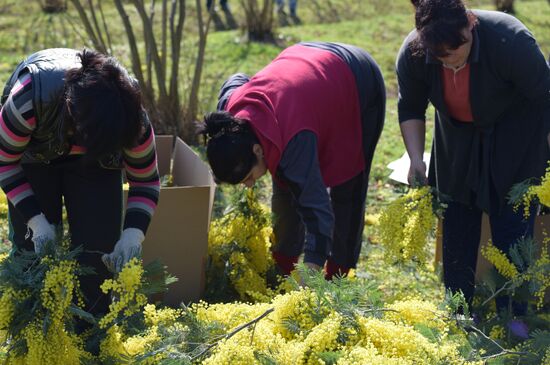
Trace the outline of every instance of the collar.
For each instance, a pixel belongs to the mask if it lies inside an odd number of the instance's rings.
[[[478,25],[477,23],[472,30],[472,46],[468,58],[467,63],[475,63],[479,62],[479,50],[480,46]],[[428,50],[426,50],[426,54],[425,63],[428,64],[434,64],[441,65],[442,63]]]

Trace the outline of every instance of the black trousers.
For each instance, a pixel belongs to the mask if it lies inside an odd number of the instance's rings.
[[[450,202],[444,213],[443,226],[443,267],[445,287],[455,292],[461,289],[467,301],[471,306],[475,285],[475,274],[481,233],[482,211],[478,208],[455,202]],[[533,207],[532,212],[528,219],[523,218],[523,208],[515,212],[510,205],[505,205],[501,212],[489,216],[490,221],[492,241],[494,245],[506,254],[510,249],[521,237],[533,237],[534,223],[537,207]],[[497,306],[501,307],[503,305],[497,301]]]
[[[86,310],[96,314],[106,312],[110,301],[109,296],[101,293],[100,286],[104,280],[112,276],[101,260],[101,253],[88,251],[111,252],[121,233],[122,221],[122,179],[121,170],[102,169],[96,162],[87,162],[80,156],[70,156],[62,161],[45,164],[39,163],[22,165],[31,186],[46,217],[51,224],[62,225],[62,205],[66,208],[72,247],[83,245],[84,251],[78,259],[79,264],[91,267],[95,270],[95,274],[82,277],[80,281],[86,304]],[[10,203],[9,208],[10,238],[16,250],[22,248],[33,250],[31,238],[25,239],[27,227],[19,212]]]
[[[361,113],[362,141],[365,169],[352,179],[330,189],[330,198],[335,219],[330,260],[338,266],[348,268],[355,268],[358,261],[361,249],[364,226],[364,218],[369,176],[375,149],[382,131],[384,123],[386,95],[384,82],[379,67],[368,53],[359,48],[346,45],[345,50],[353,55],[348,62],[355,78],[357,86]],[[303,251],[305,236],[305,228],[297,211],[297,204],[289,190],[285,189],[273,182],[272,211],[277,218],[273,226],[276,243],[273,249],[287,256],[295,257],[300,255]],[[307,46],[319,47],[338,51],[339,45],[301,43]]]

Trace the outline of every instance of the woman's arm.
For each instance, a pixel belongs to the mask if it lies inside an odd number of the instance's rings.
[[[304,249],[304,264],[311,266],[315,265],[322,267],[326,261],[332,245],[332,235],[334,223],[334,218],[329,195],[322,179],[317,153],[317,139],[314,133],[309,131],[304,131],[298,133],[288,144],[285,149],[278,168],[278,174],[288,186],[298,205],[298,212],[306,228],[306,237]]]
[[[32,133],[36,127],[36,121],[32,102],[33,92],[30,73],[22,74],[12,88],[9,96],[0,111],[0,185],[10,201],[22,215],[27,223],[32,218],[41,214],[41,209],[22,168],[20,162],[22,156],[30,140]]]
[[[123,153],[126,175],[129,185],[128,201],[125,218],[124,229],[129,228],[136,228],[141,230],[145,234],[157,205],[160,189],[160,181],[158,172],[154,133],[150,122],[146,119],[144,126],[145,130],[137,146],[131,149],[125,149]]]
[[[423,160],[423,154],[425,146],[425,121],[418,119],[411,119],[400,123],[400,127],[406,149],[411,161],[410,168],[408,174],[408,181],[411,186],[422,185],[427,184],[426,171],[426,166]]]

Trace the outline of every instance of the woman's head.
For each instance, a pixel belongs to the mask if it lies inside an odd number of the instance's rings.
[[[465,62],[469,54],[472,38],[471,30],[476,22],[475,15],[466,8],[462,0],[411,0],[415,8],[415,22],[418,36],[413,43],[413,50],[418,54],[423,54],[426,49],[444,63],[454,66],[461,61]]]
[[[207,140],[207,157],[213,172],[218,181],[233,184],[237,184],[242,183],[249,187],[253,185],[255,181],[267,171],[263,157],[263,150],[256,136],[247,122],[234,117],[230,113],[223,111],[208,113],[204,118],[204,122],[199,128],[199,133],[203,134]]]
[[[124,148],[130,148],[136,144],[142,131],[141,110],[141,95],[139,87],[135,81],[131,79],[124,68],[113,58],[91,50],[85,50],[78,54],[81,60],[81,68],[71,69],[66,72],[65,79],[65,109],[64,117],[70,121],[76,137],[76,142],[83,145],[87,151],[87,156],[91,158],[99,158]]]

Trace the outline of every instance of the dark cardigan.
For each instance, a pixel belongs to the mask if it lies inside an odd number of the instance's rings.
[[[425,120],[425,112],[429,101],[435,106],[435,127],[429,175],[430,184],[454,201],[475,205],[487,212],[494,213],[500,210],[512,185],[531,177],[539,177],[544,174],[546,164],[550,156],[546,137],[550,129],[550,69],[534,38],[524,25],[514,17],[499,12],[475,10],[478,22],[473,31],[473,45],[469,56],[470,70],[470,101],[474,118],[474,123],[465,123],[455,120],[449,115],[444,102],[440,62],[428,52],[420,56],[412,54],[410,44],[416,37],[416,31],[411,32],[402,46],[397,59],[397,71],[399,86],[399,98],[398,102],[399,122],[415,119]]]

